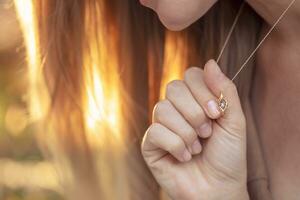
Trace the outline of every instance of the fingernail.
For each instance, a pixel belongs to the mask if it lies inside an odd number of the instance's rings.
[[[197,131],[199,136],[201,137],[205,137],[205,138],[210,136],[212,131],[211,123],[205,123],[199,127]]]
[[[189,151],[187,150],[185,150],[183,156],[183,160],[187,162],[188,161],[191,159],[191,155]]]
[[[201,152],[202,148],[202,147],[198,139],[193,143],[192,147],[193,153],[194,154],[199,154]]]
[[[208,110],[212,117],[217,117],[221,114],[219,110],[217,102],[214,100],[210,100],[209,102],[208,100],[207,107],[208,105]]]

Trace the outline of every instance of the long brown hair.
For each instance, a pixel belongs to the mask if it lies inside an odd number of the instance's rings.
[[[52,0],[34,1],[15,0],[24,34],[28,52],[35,47],[35,53],[28,54],[28,60],[37,61],[29,64],[29,70],[37,74],[30,76],[32,97],[30,105],[33,111],[39,109],[42,113],[35,118],[43,120],[43,132],[37,136],[46,149],[50,158],[56,161],[67,196],[73,199],[147,199],[151,200],[159,198],[159,189],[144,163],[139,150],[142,136],[149,123],[152,108],[161,95],[167,82],[181,77],[187,66],[203,66],[208,59],[216,58],[242,1],[238,0],[218,1],[209,12],[187,29],[179,32],[172,32],[165,29],[152,11],[141,6],[137,0]],[[260,30],[261,20],[250,7],[246,6],[220,63],[224,72],[231,78],[256,44]],[[236,82],[242,99],[247,102],[249,94],[249,85],[254,64],[254,59]],[[26,3],[32,5],[32,31],[22,16],[22,8]],[[30,42],[30,30],[34,33],[35,43]],[[39,100],[44,103],[38,105]]]

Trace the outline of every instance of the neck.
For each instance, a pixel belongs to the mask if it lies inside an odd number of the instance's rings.
[[[288,6],[291,2],[293,0],[246,0],[251,7],[264,19],[267,25],[272,25],[279,17]],[[299,21],[300,19],[300,1],[296,0],[292,6],[281,21],[277,26],[276,29],[277,31],[286,32],[286,31],[291,32],[291,30],[294,32],[300,33]]]
[[[279,81],[283,79],[279,76],[285,75],[284,81],[288,80],[299,83],[300,77],[294,74],[299,74],[300,70],[299,66],[300,52],[300,40],[299,36],[300,32],[299,22],[300,18],[300,1],[296,0],[292,6],[273,31],[258,52],[257,57],[257,64],[261,74],[264,74],[264,78],[270,80]],[[260,16],[264,19],[265,23],[261,34],[264,35],[288,6],[291,2],[291,0],[246,0]]]

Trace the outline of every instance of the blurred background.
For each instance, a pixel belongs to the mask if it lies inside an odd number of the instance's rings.
[[[35,137],[35,124],[31,122],[26,105],[26,90],[27,86],[26,63],[25,49],[19,25],[16,17],[14,5],[12,0],[0,0],[0,200],[16,200],[20,199],[29,200],[47,200],[59,200],[63,199],[60,193],[57,178],[57,174],[51,162],[47,161],[43,158],[42,153],[39,149],[39,145]]]

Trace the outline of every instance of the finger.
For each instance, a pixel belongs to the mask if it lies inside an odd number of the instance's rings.
[[[159,102],[158,102],[155,107],[153,113],[153,122],[156,122],[161,124],[182,138],[191,154],[192,153],[193,155],[201,153],[202,147],[198,138],[198,136],[196,132],[180,114],[168,100],[164,100]]]
[[[202,69],[195,67],[191,67],[186,71],[184,76],[184,80],[186,84],[189,88],[192,94],[208,116],[212,119],[216,119],[220,117],[221,113],[217,106],[216,97],[209,89],[204,81],[203,76],[204,73]]]
[[[183,140],[177,135],[171,131],[169,129],[158,123],[153,123],[146,132],[143,143],[142,144],[142,150],[144,153],[147,152],[151,152],[155,153],[155,150],[161,149],[169,153],[175,157],[178,160],[182,162],[186,162],[190,160],[191,159],[191,155],[189,151],[187,149]],[[151,155],[154,156],[156,155]]]
[[[203,110],[192,95],[190,91],[186,85],[183,81],[180,81],[176,80],[178,81],[173,81],[167,85],[166,97],[174,106],[179,112],[199,134],[208,135],[212,134],[211,133],[211,128],[210,119],[208,118]],[[203,132],[204,130],[208,131],[204,133]],[[205,127],[209,127],[205,129],[202,128]]]
[[[243,112],[241,106],[236,86],[235,85],[229,78],[224,75],[217,64],[214,60],[210,60],[205,66],[204,71],[204,79],[207,86],[214,94],[216,96],[220,96],[221,91],[228,103],[228,107],[225,112],[223,117],[219,119],[225,124],[231,128],[235,129],[238,128],[244,128],[245,124],[245,120]]]

